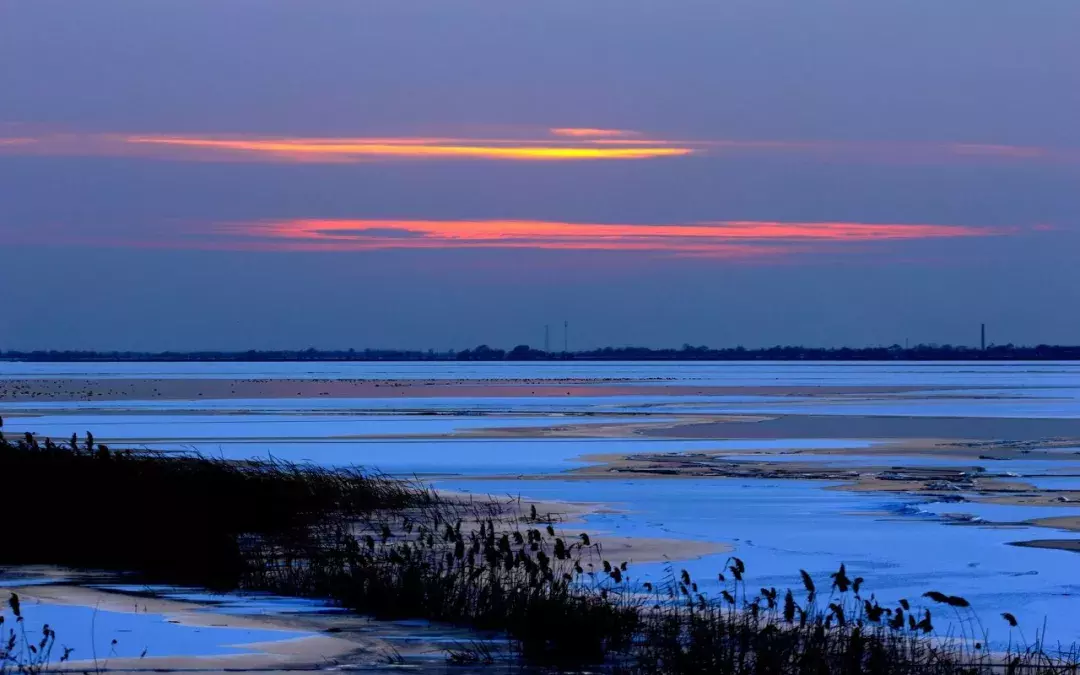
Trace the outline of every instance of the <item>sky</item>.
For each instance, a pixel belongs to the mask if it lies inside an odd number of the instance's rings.
[[[191,349],[362,348],[462,349],[480,344],[543,346],[545,325],[558,345],[568,321],[570,346],[804,345],[977,344],[982,322],[992,343],[1080,343],[1080,4],[1073,0],[666,0],[453,0],[93,0],[2,0],[0,12],[0,349],[186,350]]]

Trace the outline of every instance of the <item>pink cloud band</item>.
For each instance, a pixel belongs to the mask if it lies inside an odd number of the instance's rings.
[[[958,225],[842,222],[715,221],[680,224],[636,224],[514,220],[351,219],[274,219],[238,222],[161,222],[153,231],[71,228],[56,224],[32,228],[5,228],[0,222],[0,243],[31,245],[41,244],[193,250],[346,252],[487,250],[579,251],[635,253],[655,257],[707,258],[750,261],[787,260],[820,253],[848,254],[877,250],[891,242],[996,237],[1044,231],[1046,226],[1027,228],[976,227]]]
[[[234,246],[270,250],[365,251],[395,249],[444,249],[477,248],[633,251],[718,256],[753,256],[782,254],[793,244],[832,244],[989,236],[1005,234],[1007,230],[922,224],[882,224],[839,222],[724,221],[687,224],[635,224],[579,223],[527,220],[437,220],[301,219],[218,225],[216,233],[227,236]]]

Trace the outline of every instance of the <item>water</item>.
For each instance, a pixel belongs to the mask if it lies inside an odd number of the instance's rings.
[[[1018,362],[996,363],[947,362],[671,362],[368,362],[220,363],[199,362],[159,363],[0,363],[0,378],[232,378],[255,379],[449,379],[472,380],[505,379],[623,379],[639,382],[690,383],[698,385],[737,386],[880,386],[1075,387],[1080,379],[1080,362]]]
[[[1014,524],[1037,519],[1065,516],[1080,516],[1080,504],[1071,505],[1065,504],[1046,506],[1022,505],[970,502],[955,503],[945,502],[931,502],[918,506],[920,512],[934,515],[957,514],[969,516],[977,522],[985,524]],[[1032,538],[1046,538],[1061,537],[1062,533],[1048,530],[1040,530],[1030,534]]]
[[[1026,478],[1024,482],[1031,484],[1034,488],[1045,490],[1080,490],[1080,476],[1046,476],[1034,478]]]
[[[22,611],[31,640],[40,636],[41,625],[48,624],[57,634],[57,645],[53,653],[53,663],[58,660],[65,647],[72,648],[71,660],[79,661],[95,659],[100,663],[110,659],[170,656],[211,656],[259,653],[252,644],[312,637],[312,633],[282,630],[215,627],[178,623],[174,616],[134,610],[135,600],[130,611],[120,612],[85,606],[34,602],[23,600]],[[13,618],[5,603],[2,614],[10,626]]]
[[[251,443],[154,444],[157,448],[198,451],[208,455],[230,459],[245,459],[256,455],[296,462],[309,462],[325,466],[362,466],[393,475],[457,474],[478,476],[551,474],[597,464],[582,457],[594,455],[623,455],[764,448],[770,446],[798,447],[800,443],[808,446],[831,447],[859,446],[854,441],[819,441],[811,439],[795,439],[783,443],[755,441],[683,441],[608,439],[457,439],[331,442],[311,443],[257,443],[254,450]]]
[[[438,415],[332,415],[308,414],[284,415],[262,414],[208,415],[193,413],[187,414],[101,414],[57,413],[35,418],[17,417],[6,420],[4,429],[16,433],[31,431],[43,437],[66,440],[73,434],[83,435],[89,430],[101,441],[132,442],[147,439],[156,440],[211,441],[237,439],[268,441],[291,439],[351,439],[386,436],[420,436],[450,434],[471,430],[524,427],[549,427],[560,423],[549,417],[493,417]],[[622,418],[589,417],[573,421],[582,424],[610,424],[628,421]]]
[[[344,612],[324,601],[305,598],[293,598],[274,595],[267,593],[210,593],[200,589],[162,585],[100,584],[93,584],[93,588],[114,592],[135,595],[145,595],[168,600],[199,604],[216,614],[239,616],[248,616],[268,614],[303,614],[314,613],[323,614]]]
[[[435,484],[450,490],[613,505],[618,511],[592,514],[578,527],[625,536],[670,538],[727,543],[747,563],[752,584],[783,587],[799,584],[798,569],[810,570],[822,587],[841,561],[885,602],[917,597],[929,589],[965,596],[993,636],[1008,636],[1000,611],[1016,613],[1031,636],[1047,616],[1048,638],[1065,642],[1080,639],[1075,553],[1010,546],[1009,542],[1076,536],[1050,529],[1015,524],[1043,516],[1080,514],[1080,508],[1012,506],[928,501],[926,497],[834,491],[823,481],[732,479],[564,480],[559,473],[589,465],[588,455],[718,451],[734,461],[818,462],[837,466],[984,467],[988,472],[1021,474],[1038,487],[1080,490],[1080,478],[1054,475],[1080,471],[1075,448],[1054,451],[1059,460],[1023,459],[1000,461],[900,453],[885,439],[670,440],[587,431],[619,423],[669,424],[681,415],[738,414],[957,416],[984,418],[1080,418],[1080,363],[656,363],[362,363],[0,364],[0,378],[231,378],[511,380],[584,378],[599,382],[620,378],[648,386],[670,384],[735,387],[915,387],[919,389],[865,395],[824,390],[820,395],[774,396],[755,391],[672,396],[640,389],[631,395],[524,398],[506,396],[57,402],[0,402],[7,432],[33,431],[62,439],[91,430],[100,440],[238,458],[268,456],[329,466],[362,465],[396,474],[438,477]],[[197,635],[156,615],[109,619],[142,622],[132,628],[218,654],[252,639],[208,630]],[[266,597],[234,601],[158,589],[230,613],[323,610]],[[694,560],[671,560],[676,569],[686,567],[704,587],[712,587],[728,553]],[[583,438],[511,436],[508,429],[587,425]],[[658,579],[664,575],[664,564],[650,563],[631,565],[634,577]],[[79,626],[86,616],[64,607],[54,621]],[[826,449],[856,450],[856,456],[813,452]],[[168,640],[150,637],[147,643],[160,650]],[[957,513],[977,524],[950,524]]]

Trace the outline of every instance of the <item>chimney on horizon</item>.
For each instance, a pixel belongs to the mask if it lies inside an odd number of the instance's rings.
[[[986,324],[982,322],[981,327],[981,350],[984,351],[986,350]]]

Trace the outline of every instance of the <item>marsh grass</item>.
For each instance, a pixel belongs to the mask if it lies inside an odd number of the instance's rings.
[[[13,441],[0,434],[0,473],[3,499],[13,520],[8,543],[3,544],[0,561],[9,564],[46,564],[105,570],[130,571],[154,578],[217,589],[231,589],[241,585],[249,570],[243,544],[252,540],[306,545],[319,524],[335,518],[407,506],[428,499],[428,492],[417,486],[351,469],[332,470],[271,460],[226,461],[193,455],[179,456],[150,451],[115,451],[95,442],[91,434],[59,444],[27,434]]]
[[[1075,650],[1051,655],[1038,641],[1027,643],[1015,616],[1003,614],[1000,628],[1010,635],[1009,648],[993,652],[967,600],[934,589],[915,602],[882,603],[842,566],[826,582],[801,571],[795,589],[751,588],[745,562],[733,557],[719,570],[712,596],[685,571],[668,570],[667,578],[656,584],[636,579],[627,563],[606,558],[602,545],[583,533],[566,533],[563,522],[514,500],[469,500],[443,497],[423,487],[353,470],[328,470],[269,461],[239,462],[157,453],[116,453],[87,439],[58,445],[26,436],[14,442],[0,440],[0,473],[6,477],[4,497],[31,519],[15,553],[5,546],[0,562],[41,563],[131,571],[159,581],[330,599],[345,608],[384,619],[426,619],[475,629],[498,638],[459,644],[446,651],[450,667],[475,668],[510,663],[563,671],[600,670],[616,675],[729,673],[733,675],[869,674],[876,675],[1077,673]],[[954,627],[952,633],[938,634],[935,622]]]

